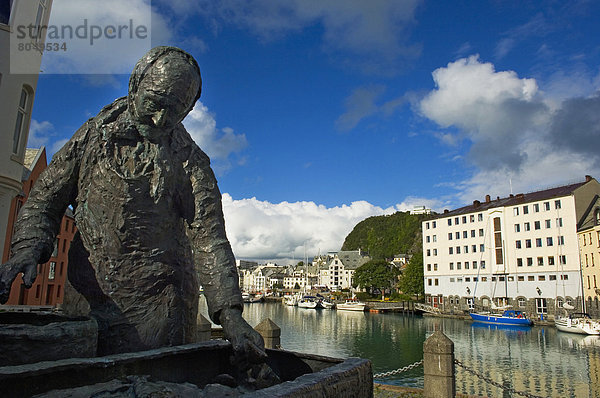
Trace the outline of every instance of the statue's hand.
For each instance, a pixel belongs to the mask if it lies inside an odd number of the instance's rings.
[[[225,337],[231,342],[233,349],[235,362],[241,370],[247,370],[254,364],[262,363],[266,360],[267,356],[265,352],[263,337],[249,325],[243,318],[239,309],[225,309],[221,311],[220,319]]]
[[[8,300],[12,283],[19,273],[23,273],[23,281],[26,287],[30,288],[34,282],[37,275],[37,269],[38,261],[31,253],[19,252],[4,264],[0,266],[0,304],[4,304]]]

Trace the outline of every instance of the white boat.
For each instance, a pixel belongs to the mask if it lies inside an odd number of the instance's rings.
[[[323,308],[328,309],[332,309],[335,307],[335,303],[334,302],[327,299],[322,299],[324,300],[321,300],[320,304]]]
[[[248,303],[254,303],[263,301],[263,295],[259,293],[253,295],[245,292],[242,293],[242,298],[243,302]]]
[[[297,295],[288,295],[286,296],[285,296],[283,301],[285,305],[291,306],[295,306],[298,304],[299,298]]]
[[[566,317],[559,317],[555,319],[555,326],[560,331],[588,335],[600,335],[600,321],[592,320],[588,314],[584,313],[573,313]]]
[[[319,302],[316,297],[312,296],[303,296],[297,303],[298,307],[303,308],[315,309],[319,306]]]
[[[340,303],[336,304],[336,310],[355,311],[365,311],[366,305],[364,302],[360,302],[359,300],[355,299],[347,299],[344,303]]]

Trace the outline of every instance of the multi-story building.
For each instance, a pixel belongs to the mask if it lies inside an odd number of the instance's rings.
[[[423,251],[425,294],[428,302],[445,310],[487,309],[508,305],[533,313],[553,315],[565,302],[580,309],[582,293],[580,258],[577,240],[577,228],[591,203],[600,192],[600,183],[587,175],[585,181],[556,188],[492,200],[488,194],[484,202],[476,200],[471,205],[443,213],[432,219],[423,222]]]
[[[319,271],[319,285],[326,286],[332,290],[350,289],[352,287],[354,272],[362,265],[371,260],[370,256],[359,249],[355,251],[341,251],[332,255],[327,266]]]
[[[0,4],[0,70],[0,138],[0,242],[4,244],[7,231],[11,200],[22,191],[21,181],[24,160],[35,93],[42,56],[41,48],[44,41],[45,30],[39,30],[40,34],[33,37],[28,37],[20,43],[30,46],[19,51],[14,48],[16,44],[15,36],[19,27],[35,27],[47,25],[49,17],[52,0],[2,0]]]
[[[600,197],[596,196],[588,208],[583,218],[578,225],[578,240],[579,244],[583,289],[585,301],[585,311],[595,318],[600,318],[600,307],[599,303],[600,297]]]
[[[67,276],[68,258],[68,253],[70,245],[76,232],[75,220],[72,211],[68,209],[62,220],[60,230],[56,238],[54,250],[48,262],[38,265],[38,275],[32,287],[27,290],[24,285],[20,276],[12,284],[10,295],[6,305],[49,305],[54,306],[63,302],[64,294],[64,288]],[[24,166],[22,172],[22,191],[12,201],[9,214],[8,227],[2,258],[2,262],[6,262],[10,256],[10,242],[18,212],[27,199],[36,180],[47,165],[45,148],[36,149],[26,149],[24,159]]]

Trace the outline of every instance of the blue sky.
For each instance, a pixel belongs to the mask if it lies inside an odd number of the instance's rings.
[[[184,123],[200,147],[210,154],[222,194],[228,234],[237,258],[283,261],[316,254],[339,249],[345,236],[363,218],[424,205],[439,211],[483,199],[485,195],[502,196],[583,180],[586,173],[598,178],[600,127],[600,4],[596,2],[420,1],[305,0],[185,1],[110,0],[101,3],[91,2],[83,12],[106,21],[151,14],[151,43],[123,51],[99,44],[82,60],[66,51],[70,63],[56,74],[57,56],[46,52],[38,85],[29,146],[46,145],[51,156],[84,121],[127,90],[128,71],[150,46],[168,44],[183,48],[197,58],[203,77],[203,96]],[[83,17],[73,15],[74,0],[55,0],[50,24],[75,23]],[[93,65],[123,74],[74,74],[91,69]]]

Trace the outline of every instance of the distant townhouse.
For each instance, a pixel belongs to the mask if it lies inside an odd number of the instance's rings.
[[[582,278],[583,289],[585,301],[585,311],[595,318],[600,317],[600,310],[599,306],[600,294],[600,197],[596,196],[591,203],[578,226],[578,240],[579,244]]]
[[[319,284],[327,287],[332,290],[350,289],[352,287],[354,272],[362,265],[371,260],[370,256],[359,249],[355,251],[341,251],[333,254],[327,266],[319,271]]]
[[[492,200],[489,194],[483,203],[475,199],[472,205],[449,211],[422,223],[425,295],[428,303],[446,310],[490,309],[496,306],[509,305],[532,313],[553,315],[565,302],[580,310],[583,295],[581,279],[577,229],[591,203],[600,192],[600,183],[587,175],[585,181],[565,186]]]
[[[314,286],[318,284],[318,277],[307,273],[303,270],[296,270],[290,275],[285,276],[283,283],[285,289],[303,289],[310,290]]]
[[[263,292],[268,289],[271,289],[273,285],[273,280],[272,275],[284,273],[286,269],[286,267],[274,265],[275,264],[268,264],[266,265],[260,265],[253,269],[247,269],[241,270],[240,277],[242,281],[241,286],[243,286],[242,290],[253,293],[254,292]]]

